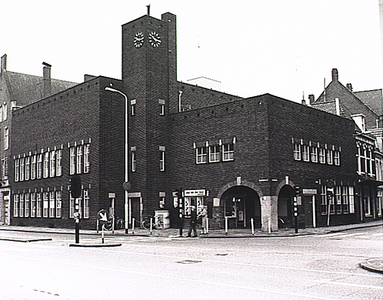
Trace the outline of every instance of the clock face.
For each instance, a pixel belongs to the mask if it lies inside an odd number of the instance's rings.
[[[155,47],[155,48],[160,46],[161,42],[161,39],[158,33],[154,32],[150,32],[149,35],[148,39],[151,46]]]
[[[134,39],[134,46],[137,48],[141,47],[143,45],[144,41],[144,36],[143,32],[139,32],[135,34]]]

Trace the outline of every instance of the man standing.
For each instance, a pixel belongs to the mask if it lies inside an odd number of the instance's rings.
[[[188,237],[191,237],[192,230],[194,232],[193,237],[197,237],[196,224],[197,226],[197,216],[196,211],[194,206],[191,207],[190,223],[190,227],[188,233]]]

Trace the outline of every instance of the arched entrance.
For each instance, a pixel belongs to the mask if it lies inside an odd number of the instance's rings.
[[[281,188],[279,193],[278,196],[278,228],[281,229],[286,228],[293,227],[292,206],[293,204],[294,190],[290,185],[286,185]]]
[[[261,228],[261,208],[259,195],[252,189],[248,187],[244,186],[234,186],[225,191],[222,195],[221,200],[223,204],[223,211],[224,215],[229,221],[229,228],[245,228],[251,226],[251,219],[254,218],[254,224],[256,228]]]

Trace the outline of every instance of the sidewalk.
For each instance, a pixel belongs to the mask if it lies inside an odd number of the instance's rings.
[[[252,234],[251,229],[229,229],[227,233],[224,229],[215,230],[210,230],[208,234],[203,235],[199,235],[199,238],[256,238],[285,237],[293,237],[309,235],[323,235],[331,233],[341,232],[354,229],[379,226],[383,226],[383,221],[380,220],[367,223],[343,225],[326,227],[300,229],[295,234],[295,229],[291,228],[287,229],[283,229],[276,232],[263,232],[258,229]],[[130,228],[127,235],[124,229],[116,230],[113,235],[111,231],[105,231],[105,237],[135,237],[152,237],[175,238],[186,238],[189,227],[184,227],[182,236],[179,235],[179,229],[175,228],[171,228],[162,230],[158,230],[154,229],[151,234],[147,229],[136,228],[134,232]],[[25,232],[47,234],[74,234],[74,229],[51,228],[37,227],[11,226],[2,225],[0,228],[0,240],[9,240],[26,242],[42,240],[50,240],[43,237],[27,240],[23,240],[19,238],[9,239],[11,238],[1,238],[1,231]],[[360,263],[360,267],[367,270],[383,274],[383,257],[379,258],[372,258]],[[102,233],[95,230],[80,230],[80,236],[95,236],[99,237]],[[71,246],[86,247],[111,247],[110,243],[108,244],[90,243],[92,244],[71,244]]]

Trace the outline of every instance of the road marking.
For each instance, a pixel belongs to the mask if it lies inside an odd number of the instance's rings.
[[[383,288],[382,286],[378,286],[366,285],[350,283],[342,282],[333,281],[321,280],[316,280],[314,281],[319,283],[326,284],[330,284],[339,285],[355,287],[362,288],[370,289],[374,289],[383,290]]]

